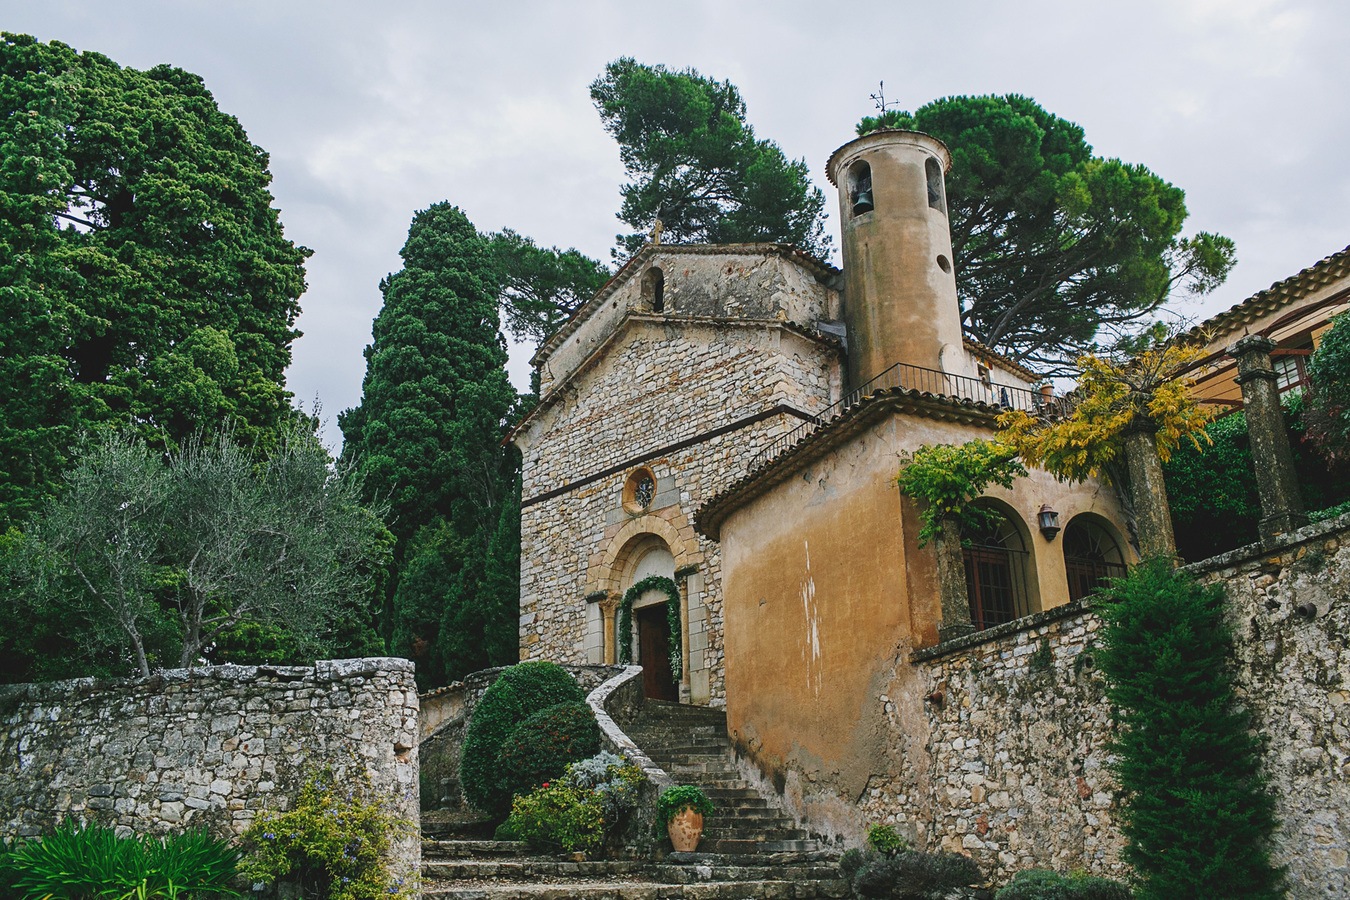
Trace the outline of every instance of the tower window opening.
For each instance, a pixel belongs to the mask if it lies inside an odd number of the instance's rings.
[[[854,216],[874,210],[872,182],[870,166],[866,161],[859,160],[850,167],[848,174],[848,188],[851,214]]]
[[[664,277],[663,272],[658,266],[651,266],[643,276],[641,294],[646,306],[653,312],[659,313],[664,312]]]
[[[929,206],[941,212],[946,215],[946,209],[941,165],[934,157],[928,157],[925,162],[928,202]]]

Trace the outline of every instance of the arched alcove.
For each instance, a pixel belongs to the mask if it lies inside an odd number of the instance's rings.
[[[851,214],[855,216],[873,210],[874,205],[871,170],[869,163],[863,160],[858,160],[848,168],[848,194]]]
[[[964,535],[963,552],[972,622],[978,630],[996,626],[1039,610],[1039,600],[1030,532],[1022,518],[1011,506],[991,498],[983,498],[975,504],[988,515],[982,527],[969,529]]]
[[[644,305],[652,312],[660,313],[665,311],[664,282],[664,272],[659,266],[651,266],[643,275],[641,285],[641,295]]]
[[[1106,584],[1109,578],[1123,576],[1126,571],[1124,542],[1114,527],[1105,519],[1089,513],[1084,513],[1074,517],[1063,531],[1062,542],[1070,601],[1082,599]]]
[[[942,168],[938,160],[932,157],[928,157],[925,162],[925,170],[927,185],[928,204],[932,208],[946,214],[945,194],[943,182]]]

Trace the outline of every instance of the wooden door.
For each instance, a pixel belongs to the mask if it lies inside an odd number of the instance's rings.
[[[633,610],[633,615],[638,629],[638,663],[642,666],[645,696],[652,699],[679,702],[678,685],[673,678],[669,661],[670,635],[665,602]]]

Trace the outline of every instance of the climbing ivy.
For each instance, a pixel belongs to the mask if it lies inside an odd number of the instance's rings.
[[[636,583],[626,591],[620,605],[618,629],[619,633],[619,655],[621,663],[632,663],[632,610],[635,600],[649,590],[662,590],[667,596],[666,609],[670,632],[669,661],[673,678],[678,681],[682,676],[682,655],[680,601],[679,589],[673,579],[653,574]]]

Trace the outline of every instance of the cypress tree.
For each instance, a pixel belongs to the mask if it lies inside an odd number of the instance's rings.
[[[386,613],[386,633],[394,649],[419,661],[419,684],[431,688],[481,666],[461,658],[457,646],[485,647],[486,610],[502,605],[483,596],[483,575],[489,547],[514,480],[513,460],[501,446],[505,422],[517,397],[505,373],[506,347],[498,327],[498,278],[487,244],[461,210],[442,202],[416,214],[402,252],[404,268],[380,283],[385,305],[375,320],[361,404],[338,417],[345,437],[344,454],[355,463],[372,495],[387,499],[391,507],[397,569]],[[508,627],[515,633],[514,611]]]
[[[1116,772],[1123,802],[1124,859],[1136,869],[1139,900],[1170,900],[1181,897],[1268,898],[1283,896],[1283,873],[1270,860],[1268,842],[1276,824],[1272,798],[1266,793],[1259,762],[1260,746],[1247,712],[1235,702],[1231,634],[1225,620],[1223,587],[1200,585],[1161,560],[1139,566],[1109,590],[1101,611],[1106,622],[1099,662],[1108,680],[1107,696],[1117,709]]]

